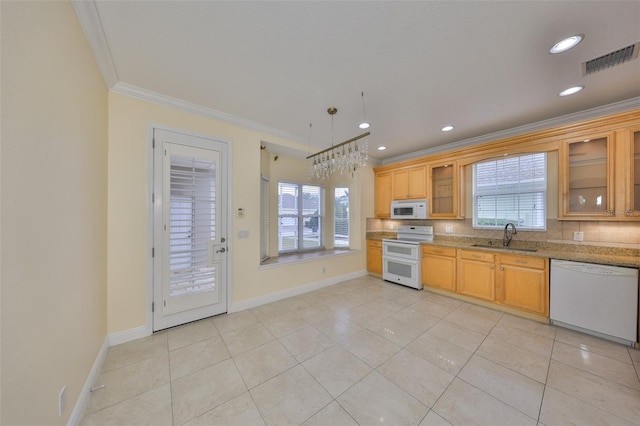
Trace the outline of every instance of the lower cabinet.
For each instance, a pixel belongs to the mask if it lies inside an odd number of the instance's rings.
[[[458,283],[457,292],[466,295],[490,301],[495,301],[495,284],[496,278],[495,255],[491,253],[465,250],[459,249],[458,254],[457,270],[458,276]]]
[[[426,245],[422,245],[422,283],[426,286],[458,293],[531,313],[548,317],[549,313],[549,259],[530,256],[523,256],[504,253],[497,253]]]
[[[382,275],[383,270],[382,255],[382,240],[367,240],[367,270],[372,273]]]
[[[439,288],[445,290],[452,291],[456,291],[456,249],[443,247],[422,245],[421,278],[423,285]]]
[[[549,311],[549,259],[503,254],[499,258],[499,270],[496,288],[496,294],[497,302],[518,309],[542,315],[548,316]]]

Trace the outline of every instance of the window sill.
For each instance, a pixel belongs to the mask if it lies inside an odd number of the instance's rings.
[[[343,249],[329,249],[325,250],[322,250],[302,253],[288,254],[270,258],[260,263],[260,269],[297,263],[313,261],[318,259],[322,259],[347,255],[358,253],[361,251],[359,250]]]

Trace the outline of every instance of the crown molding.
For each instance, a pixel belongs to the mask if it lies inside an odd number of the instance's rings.
[[[119,82],[110,90],[112,92],[168,107],[228,123],[247,129],[268,134],[302,144],[307,145],[309,141],[291,133],[284,131],[250,120],[216,110],[197,104],[149,90],[125,83]]]
[[[618,113],[640,108],[640,97],[636,97],[630,99],[602,106],[533,123],[489,134],[471,138],[439,146],[388,158],[383,160],[381,164],[386,165],[464,148],[479,144],[508,138],[525,134],[557,127],[608,115],[612,115]]]
[[[93,52],[95,59],[100,70],[106,85],[110,90],[117,84],[119,80],[115,66],[103,29],[95,1],[91,0],[71,0],[71,3],[79,19],[82,28]]]

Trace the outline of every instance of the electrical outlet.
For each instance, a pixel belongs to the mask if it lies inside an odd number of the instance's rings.
[[[580,231],[574,231],[573,234],[573,240],[576,241],[583,241],[584,239],[584,232]]]
[[[59,416],[60,418],[63,414],[65,408],[66,398],[66,385],[61,388],[61,389],[59,393]]]
[[[453,226],[451,225],[446,225],[445,228],[445,233],[448,234],[452,234],[453,232]]]

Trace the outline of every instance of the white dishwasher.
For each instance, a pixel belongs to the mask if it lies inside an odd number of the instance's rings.
[[[550,275],[550,321],[555,324],[632,346],[638,340],[638,269],[552,259]]]

